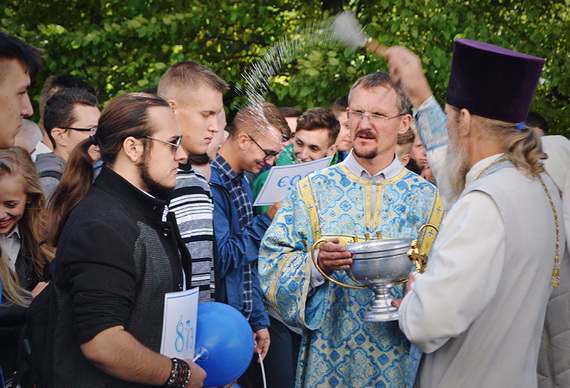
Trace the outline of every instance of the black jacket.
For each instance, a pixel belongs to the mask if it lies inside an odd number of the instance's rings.
[[[56,259],[52,264],[57,302],[59,311],[54,336],[54,387],[112,387],[135,386],[110,377],[97,369],[81,354],[79,345],[90,340],[103,330],[121,325],[140,342],[157,353],[160,348],[165,293],[182,290],[183,266],[186,272],[187,288],[191,279],[189,254],[180,238],[173,213],[169,213],[167,222],[162,222],[166,202],[149,196],[132,185],[110,169],[104,168],[89,193],[72,211],[59,238]]]
[[[26,321],[26,308],[10,304],[4,296],[3,304],[0,308],[0,363],[5,379],[9,379],[13,375],[16,365],[16,357],[18,350],[18,340],[21,329]],[[15,266],[17,275],[20,283],[27,291],[32,291],[39,281],[33,263],[24,246],[22,246],[19,251]]]

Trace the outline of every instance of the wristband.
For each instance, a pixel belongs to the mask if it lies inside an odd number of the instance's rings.
[[[191,378],[192,373],[190,367],[186,361],[175,358],[171,358],[172,365],[170,375],[167,381],[163,387],[170,388],[185,388],[188,384]]]

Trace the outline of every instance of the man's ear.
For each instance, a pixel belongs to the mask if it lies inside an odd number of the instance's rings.
[[[398,134],[402,135],[406,133],[409,128],[411,124],[413,119],[411,115],[410,114],[406,114],[402,116],[401,124],[399,129]]]
[[[167,100],[167,102],[173,111],[174,113],[178,107],[178,105],[176,101],[174,100]]]
[[[471,134],[472,130],[473,121],[473,117],[467,109],[464,108],[459,111],[458,116],[458,128],[460,135],[464,136],[468,136]]]
[[[338,148],[338,144],[334,144],[328,148],[326,155],[328,158],[328,156],[332,156],[337,152]]]
[[[132,162],[137,163],[141,160],[142,156],[144,153],[144,146],[141,139],[138,139],[132,136],[128,136],[123,142],[123,146],[122,148],[125,154]]]
[[[405,155],[400,158],[402,165],[405,166],[409,163],[410,159],[410,153],[406,153]]]
[[[236,141],[238,146],[240,150],[245,150],[249,142],[251,142],[251,141],[247,133],[240,131],[236,136]]]
[[[65,130],[58,127],[55,127],[51,129],[51,134],[53,139],[57,146],[62,147],[66,147],[67,145],[67,138],[63,135],[67,132]]]

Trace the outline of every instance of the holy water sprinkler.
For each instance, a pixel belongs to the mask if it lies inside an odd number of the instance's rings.
[[[349,47],[355,48],[364,47],[365,49],[378,55],[384,58],[387,47],[376,40],[369,37],[364,33],[364,29],[357,20],[353,12],[345,11],[336,16],[332,24],[333,33],[338,40]]]

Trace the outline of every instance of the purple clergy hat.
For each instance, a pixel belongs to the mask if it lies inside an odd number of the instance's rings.
[[[446,103],[460,109],[466,108],[472,114],[491,119],[514,123],[525,121],[541,75],[544,59],[524,54],[486,43],[465,39],[455,39]]]

